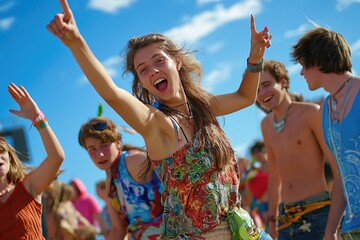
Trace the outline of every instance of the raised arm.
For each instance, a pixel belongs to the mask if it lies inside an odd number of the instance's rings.
[[[74,16],[66,0],[60,0],[63,12],[56,15],[46,28],[61,40],[70,50],[87,78],[102,98],[133,128],[143,136],[147,134],[152,127],[149,126],[152,122],[156,109],[143,104],[128,92],[116,86],[111,77],[104,67],[94,55],[77,27]]]
[[[37,128],[43,142],[47,156],[40,165],[28,174],[24,179],[24,185],[33,197],[39,199],[39,195],[47,188],[55,178],[65,157],[64,152],[58,140],[47,121],[45,117],[41,112],[37,105],[23,86],[19,87],[12,83],[8,86],[8,90],[13,99],[19,104],[20,110],[10,110],[10,112],[20,117],[32,120],[35,129]]]
[[[254,103],[257,96],[257,92],[261,71],[262,62],[264,57],[265,49],[270,47],[272,37],[267,26],[262,31],[258,32],[256,31],[255,20],[251,14],[251,47],[249,57],[247,60],[248,67],[243,76],[242,82],[236,92],[217,96],[217,102],[214,106],[215,112],[217,116],[228,114],[246,107]]]

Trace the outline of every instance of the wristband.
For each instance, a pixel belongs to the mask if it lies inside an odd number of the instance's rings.
[[[262,58],[259,63],[254,64],[249,62],[249,59],[247,59],[247,70],[252,73],[255,73],[263,71],[264,63],[264,59]]]
[[[46,127],[48,124],[48,122],[45,116],[42,112],[38,113],[34,118],[33,120],[32,118],[32,124],[39,130]]]

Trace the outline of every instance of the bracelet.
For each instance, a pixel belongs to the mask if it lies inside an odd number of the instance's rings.
[[[252,73],[262,72],[264,67],[264,59],[262,58],[259,63],[255,64],[249,62],[249,59],[247,59],[247,70]]]
[[[48,122],[45,116],[42,112],[38,113],[34,118],[33,120],[32,118],[32,124],[39,130],[46,127],[48,124]]]

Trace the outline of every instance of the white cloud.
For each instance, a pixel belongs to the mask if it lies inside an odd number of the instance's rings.
[[[10,18],[0,19],[0,30],[6,30],[10,28],[11,26],[15,21],[15,17],[8,17]]]
[[[231,71],[231,64],[226,63],[222,63],[217,66],[216,69],[211,72],[205,76],[204,75],[202,86],[206,91],[211,92],[215,86],[222,83],[228,79],[230,75]]]
[[[296,29],[287,31],[284,35],[286,39],[302,35],[309,30],[314,27],[319,27],[319,26],[314,20],[310,19],[309,18],[305,16],[306,19],[312,26],[306,23],[301,25]]]
[[[235,4],[226,9],[223,5],[219,4],[215,7],[213,11],[205,11],[189,19],[184,25],[172,28],[163,34],[168,36],[179,44],[190,43],[195,43],[204,37],[213,32],[218,28],[230,22],[238,20],[244,18],[250,18],[250,14],[256,15],[261,11],[262,7],[260,0],[246,0]]]
[[[350,6],[352,4],[356,3],[360,3],[360,0],[337,0],[336,9],[336,10],[341,11],[346,8]]]
[[[199,5],[200,6],[205,5],[209,3],[221,2],[220,1],[222,0],[196,0],[198,6]]]
[[[350,46],[352,54],[356,56],[360,57],[360,39],[358,39],[355,43]]]
[[[294,74],[298,75],[300,72],[302,67],[298,62],[297,64],[289,66],[286,67],[290,76],[292,75],[296,75]]]
[[[286,31],[284,35],[286,39],[287,38],[290,38],[298,36],[303,34],[310,28],[308,24],[303,24],[301,25],[296,29]]]
[[[8,10],[13,7],[15,3],[13,2],[10,2],[0,5],[0,12],[4,12]]]
[[[223,42],[217,42],[213,44],[212,44],[207,47],[207,51],[206,52],[210,54],[216,53],[217,52],[221,49],[223,48],[224,44]]]
[[[121,59],[119,55],[116,55],[109,58],[104,61],[103,60],[103,64],[106,69],[112,78],[114,78],[118,76],[118,69],[121,69]]]
[[[101,11],[108,13],[115,13],[121,9],[129,7],[130,5],[136,1],[137,0],[91,0],[88,2],[88,6],[93,9]]]
[[[111,57],[110,57],[102,62],[102,64],[105,68],[108,73],[111,77],[113,79],[119,76],[119,71],[117,70],[121,69],[121,62],[122,64],[121,58],[119,55],[115,55]],[[78,81],[78,85],[85,85],[90,83],[86,77],[86,76],[82,76]]]

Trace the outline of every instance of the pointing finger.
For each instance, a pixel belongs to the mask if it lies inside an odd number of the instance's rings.
[[[61,5],[63,10],[64,17],[64,21],[67,22],[70,20],[72,14],[71,11],[70,7],[67,1],[68,0],[60,0]]]
[[[60,0],[61,5],[64,13],[70,12],[71,10],[67,2],[67,0]]]
[[[256,32],[255,20],[253,15],[251,15],[251,30],[253,33]]]

